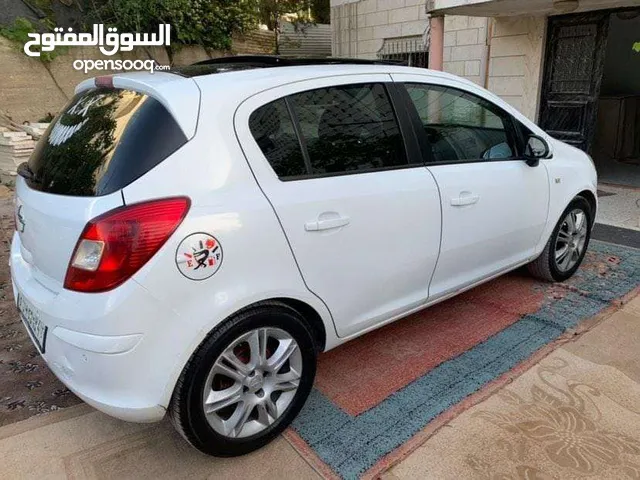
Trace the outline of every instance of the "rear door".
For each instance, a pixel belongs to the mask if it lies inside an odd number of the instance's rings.
[[[88,221],[105,212],[123,205],[122,188],[144,174],[177,150],[187,142],[187,136],[167,107],[153,96],[128,88],[110,87],[84,90],[76,95],[53,122],[40,140],[28,162],[20,166],[16,189],[16,227],[19,237],[22,260],[30,265],[33,276],[41,283],[55,291],[62,287],[70,258],[80,235]]]
[[[520,155],[522,148],[519,129],[523,127],[506,111],[486,99],[463,88],[450,85],[444,81],[440,84],[426,83],[423,76],[393,74],[394,80],[403,84],[409,104],[413,106],[412,113],[417,132],[427,150],[424,157],[440,189],[443,219],[441,251],[430,289],[430,295],[434,298],[451,293],[468,285],[506,270],[532,257],[546,223],[549,197],[549,186],[546,168],[542,163],[534,167],[527,165]]]
[[[393,86],[388,75],[360,75],[356,76],[314,80],[280,88],[253,97],[242,104],[236,115],[236,129],[248,160],[261,187],[271,202],[284,230],[308,288],[322,299],[331,311],[339,336],[348,336],[419,307],[428,298],[428,285],[436,263],[440,239],[440,204],[438,190],[432,176],[403,140],[403,112],[396,112],[392,105]]]

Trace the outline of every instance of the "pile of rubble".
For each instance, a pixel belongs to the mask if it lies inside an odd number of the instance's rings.
[[[49,125],[45,123],[31,123],[22,125],[20,129],[11,129],[8,127],[0,127],[0,171],[5,174],[15,175],[17,167],[28,159],[35,147],[36,141],[44,132]]]

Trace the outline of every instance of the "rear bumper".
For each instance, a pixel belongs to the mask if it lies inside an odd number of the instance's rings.
[[[130,405],[119,405],[112,403],[104,403],[103,400],[110,401],[109,399],[90,397],[80,391],[76,390],[72,384],[67,382],[58,374],[54,368],[51,368],[58,378],[77,396],[85,402],[100,411],[108,415],[125,421],[139,423],[148,423],[157,422],[163,419],[166,412],[166,408],[159,405],[142,406]]]
[[[89,404],[114,417],[133,422],[153,422],[163,419],[172,391],[171,376],[185,349],[171,341],[171,328],[163,327],[179,325],[178,316],[136,282],[130,280],[111,292],[100,294],[85,294],[52,287],[52,283],[35,280],[42,274],[34,275],[34,267],[21,257],[19,236],[14,235],[11,250],[11,276],[15,298],[19,294],[33,306],[48,329],[43,357],[51,370],[69,389]]]

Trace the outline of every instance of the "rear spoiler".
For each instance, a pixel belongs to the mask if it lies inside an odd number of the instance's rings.
[[[76,94],[88,90],[107,86],[115,88],[133,90],[150,96],[162,103],[172,115],[189,140],[195,135],[198,121],[201,95],[199,87],[193,79],[165,72],[147,73],[143,72],[124,74],[117,74],[106,77],[105,76],[88,79],[78,84],[75,90]],[[106,79],[112,80],[107,83]]]

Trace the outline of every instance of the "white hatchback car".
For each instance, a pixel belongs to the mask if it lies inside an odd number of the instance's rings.
[[[236,57],[203,62],[172,73],[114,75],[83,81],[68,106],[53,122],[28,162],[20,167],[16,188],[16,230],[11,247],[11,271],[17,307],[32,339],[53,372],[81,399],[112,416],[135,422],[160,421],[168,410],[177,429],[193,446],[210,455],[233,456],[251,451],[270,441],[290,423],[302,407],[314,382],[317,354],[525,264],[543,280],[562,281],[573,275],[585,255],[596,210],[596,171],[587,154],[550,137],[506,102],[472,83],[441,72],[354,60],[297,61],[266,57]]]

